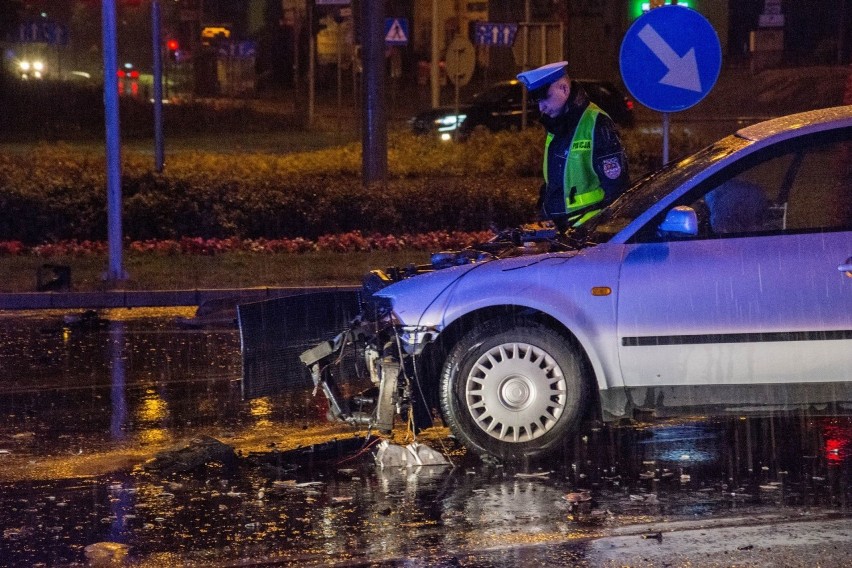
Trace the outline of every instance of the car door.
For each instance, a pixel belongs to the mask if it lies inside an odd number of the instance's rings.
[[[852,271],[848,270],[852,257],[852,145],[849,130],[805,137],[767,148],[729,167],[688,193],[680,203],[701,211],[702,229],[696,238],[665,237],[653,230],[661,220],[657,219],[626,248],[621,272],[617,313],[620,363],[626,386],[713,385],[745,385],[852,381]]]

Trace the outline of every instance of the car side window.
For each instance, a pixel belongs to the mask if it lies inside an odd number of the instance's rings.
[[[849,229],[852,225],[852,214],[849,203],[852,196],[852,166],[850,162],[852,155],[852,142],[845,141],[834,144],[827,144],[811,148],[802,158],[798,173],[791,185],[783,231]]]
[[[849,129],[837,133],[813,135],[778,144],[739,161],[701,184],[676,204],[687,205],[696,211],[699,223],[698,238],[723,238],[754,235],[846,230],[852,229],[852,141]],[[682,240],[683,236],[657,235],[652,240]]]
[[[850,141],[840,141],[824,142],[798,148],[756,166],[735,177],[733,181],[757,184],[765,198],[765,209],[751,226],[741,230],[747,233],[767,231],[796,232],[849,228],[852,222],[847,204],[850,194],[850,182],[849,153]],[[746,201],[739,205],[753,211],[758,205],[758,200],[752,200],[747,193],[740,197]],[[737,231],[729,231],[723,227],[718,232],[723,234]]]
[[[711,235],[741,234],[761,231],[766,229],[772,215],[770,211],[774,208],[773,202],[767,198],[765,186],[745,179],[733,178],[721,184],[706,194],[703,198],[706,208],[707,222]],[[701,205],[695,204],[697,209]]]

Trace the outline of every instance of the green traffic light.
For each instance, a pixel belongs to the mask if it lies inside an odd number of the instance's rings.
[[[648,12],[651,8],[651,3],[646,0],[633,0],[630,5],[629,9],[630,11],[629,15],[631,19],[635,19]],[[693,2],[686,0],[665,0],[666,5],[676,4],[684,7],[691,8]]]

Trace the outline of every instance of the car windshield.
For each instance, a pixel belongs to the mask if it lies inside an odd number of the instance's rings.
[[[658,201],[667,195],[675,188],[694,177],[717,161],[750,144],[748,140],[735,136],[729,136],[679,161],[673,162],[637,181],[617,199],[594,218],[567,235],[572,242],[591,245],[605,243]]]

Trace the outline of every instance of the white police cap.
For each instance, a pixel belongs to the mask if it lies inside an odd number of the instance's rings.
[[[551,63],[531,70],[522,72],[517,75],[518,80],[522,82],[530,92],[542,87],[548,86],[559,79],[566,75],[566,71],[567,61],[561,61],[559,62]]]

